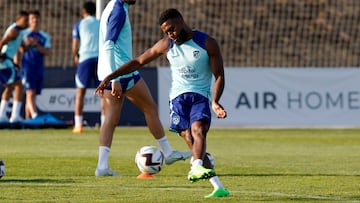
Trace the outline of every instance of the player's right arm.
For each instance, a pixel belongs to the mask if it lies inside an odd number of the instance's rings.
[[[14,39],[18,36],[19,32],[17,29],[11,29],[10,32],[9,32],[5,35],[3,37],[0,41],[0,50],[2,49],[4,45],[5,45],[10,41]]]
[[[138,69],[154,60],[160,56],[167,53],[168,48],[169,44],[169,39],[166,37],[160,40],[150,48],[148,49],[139,56],[132,60],[124,64],[107,76],[102,81],[96,89],[95,92],[101,95],[104,88],[109,84],[111,80],[118,77],[132,72]]]

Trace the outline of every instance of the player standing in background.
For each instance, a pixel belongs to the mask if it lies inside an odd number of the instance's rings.
[[[225,189],[215,172],[214,167],[209,158],[206,151],[206,136],[211,124],[210,99],[212,109],[218,118],[226,118],[227,114],[223,107],[219,103],[225,84],[223,61],[220,49],[215,39],[202,32],[191,29],[185,22],[180,12],[175,9],[168,9],[162,13],[159,19],[159,24],[161,29],[167,36],[160,40],[138,57],[126,63],[120,67],[111,74],[105,77],[96,90],[99,95],[108,94],[104,90],[114,78],[133,72],[162,55],[167,56],[172,73],[172,85],[170,91],[170,118],[171,120],[170,129],[182,136],[191,150],[193,158],[191,169],[188,174],[189,181],[195,182],[201,179],[209,179],[214,188],[213,192],[205,197],[208,198],[229,196],[229,191]],[[112,95],[122,95],[121,89],[116,89],[113,85]],[[213,74],[215,79],[211,98],[210,89]]]
[[[28,24],[28,12],[24,11],[20,11],[16,18],[16,22],[9,26],[6,30],[4,35],[0,41],[0,48],[1,52],[0,61],[0,83],[4,84],[5,88],[2,94],[0,106],[0,122],[20,122],[23,120],[20,114],[21,109],[22,105],[22,100],[23,86],[21,82],[21,77],[19,73],[18,66],[14,62],[14,57],[17,53],[21,44],[22,38],[22,33],[23,29],[27,28]],[[8,107],[10,96],[13,91],[13,105],[10,120],[7,118],[6,111],[7,105]]]
[[[86,88],[90,88],[91,81],[94,81],[95,85],[99,85],[97,74],[99,39],[99,20],[95,19],[96,9],[96,4],[90,1],[84,3],[81,11],[82,19],[77,23],[74,26],[72,34],[73,38],[72,43],[72,50],[75,64],[77,64],[77,71],[75,77],[76,91],[76,95],[74,115],[74,124],[73,133],[83,133],[83,117],[84,99],[86,92]],[[101,99],[101,123],[103,123],[104,119],[102,103]]]
[[[145,82],[141,77],[137,70],[126,75],[117,78],[111,81],[111,85],[107,87],[102,96],[104,100],[105,120],[100,131],[98,164],[94,174],[97,176],[114,176],[119,175],[109,169],[108,162],[109,155],[115,129],[119,121],[121,111],[125,97],[133,103],[144,113],[147,124],[150,131],[160,146],[165,156],[165,163],[170,164],[179,160],[185,160],[191,156],[191,152],[185,152],[173,151],[168,141],[159,118],[157,105],[153,99]],[[130,22],[128,14],[128,8],[130,4],[135,4],[136,0],[111,0],[107,5],[103,12],[100,20],[99,51],[98,76],[101,81],[104,77],[113,72],[118,67],[132,59],[132,35]]]
[[[51,42],[50,35],[42,30],[41,30],[40,26],[41,22],[41,15],[39,10],[29,11],[29,28],[24,31],[24,34],[22,46],[20,48],[20,53],[22,53],[21,65],[22,69],[23,77],[23,83],[25,87],[26,94],[25,115],[26,119],[32,118],[36,118],[38,115],[36,104],[36,95],[40,95],[43,87],[44,75],[45,68],[44,65],[44,56],[49,56],[51,51]]]

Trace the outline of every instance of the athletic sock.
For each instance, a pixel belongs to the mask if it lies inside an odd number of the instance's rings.
[[[33,119],[37,117],[38,115],[38,113],[34,113],[34,115],[33,113],[31,117],[33,118]]]
[[[213,185],[214,189],[216,189],[220,188],[225,189],[223,185],[219,179],[218,176],[215,176],[209,179],[209,180],[212,185]]]
[[[157,140],[157,141],[161,148],[163,153],[164,153],[165,157],[168,157],[173,151],[167,139],[167,137],[165,134],[164,137],[161,138]]]
[[[75,126],[82,126],[83,118],[83,116],[81,115],[75,115],[74,118]]]
[[[106,146],[101,146],[100,145],[99,150],[98,164],[97,167],[99,169],[107,169],[108,167],[108,157],[109,159],[110,148]]]
[[[9,101],[5,100],[1,100],[0,105],[0,117],[7,117],[6,112],[7,106],[8,108]]]
[[[198,165],[202,166],[203,165],[203,161],[200,159],[196,159],[191,163],[192,167],[194,167]]]
[[[11,117],[15,118],[19,118],[20,116],[20,111],[22,106],[22,102],[18,101],[14,101],[13,104]]]

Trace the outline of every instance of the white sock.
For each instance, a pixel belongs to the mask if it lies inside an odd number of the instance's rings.
[[[31,117],[34,119],[35,118],[38,116],[38,113],[34,113]]]
[[[3,117],[7,117],[6,113],[6,109],[7,109],[9,101],[5,100],[1,100],[0,105],[0,116]]]
[[[200,159],[196,159],[191,163],[192,165],[192,167],[194,167],[198,165],[202,165],[201,166],[203,165],[203,161]]]
[[[224,189],[224,187],[220,180],[219,180],[218,176],[215,176],[209,179],[209,180],[212,185],[213,185],[214,189],[216,189],[220,188]]]
[[[103,125],[103,124],[105,120],[105,115],[102,114],[100,118],[101,125]]]
[[[164,153],[165,157],[168,157],[173,151],[167,139],[166,134],[165,136],[157,140],[157,141],[161,148],[163,153]]]
[[[76,115],[74,116],[75,126],[82,126],[83,120],[83,116],[81,115]]]
[[[15,118],[19,118],[20,116],[20,111],[22,106],[22,102],[18,101],[14,101],[13,104],[11,117],[13,118],[17,117]]]
[[[97,167],[99,169],[105,169],[109,168],[108,165],[108,161],[110,150],[110,148],[106,146],[101,146],[100,145],[99,150],[98,164]]]

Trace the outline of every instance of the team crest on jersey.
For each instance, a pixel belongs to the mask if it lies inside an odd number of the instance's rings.
[[[199,50],[195,50],[194,52],[193,50],[193,57],[196,59],[200,58],[200,51]]]
[[[173,115],[172,118],[172,122],[174,125],[178,125],[180,122],[180,117],[177,115]]]

